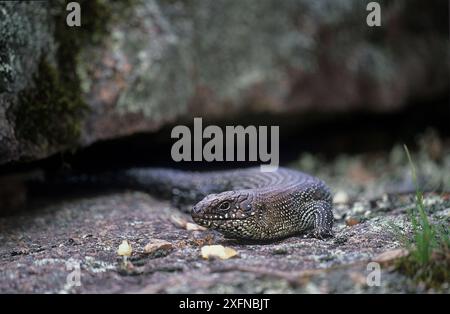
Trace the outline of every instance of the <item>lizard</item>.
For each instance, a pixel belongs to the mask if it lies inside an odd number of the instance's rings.
[[[250,168],[203,172],[197,172],[160,168],[134,168],[105,174],[72,176],[64,180],[74,183],[104,185],[143,190],[149,193],[172,200],[173,205],[185,211],[189,211],[195,223],[218,232],[229,238],[252,240],[273,240],[301,234],[306,234],[319,238],[332,237],[333,216],[332,211],[332,200],[330,190],[322,180],[297,170],[279,167],[275,172],[261,172],[259,168]]]

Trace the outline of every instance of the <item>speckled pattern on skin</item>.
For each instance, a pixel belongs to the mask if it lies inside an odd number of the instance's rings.
[[[170,197],[177,207],[182,208],[188,205],[197,204],[193,207],[188,207],[195,222],[203,226],[219,231],[227,237],[254,240],[272,240],[299,234],[306,233],[318,238],[324,238],[332,235],[333,216],[331,195],[327,186],[321,180],[299,171],[281,168],[273,172],[261,172],[259,168],[250,168],[226,171],[202,172],[187,172],[169,169],[143,168],[135,168],[115,175],[111,180],[122,186],[133,187],[161,196]],[[104,177],[96,180],[108,180]]]

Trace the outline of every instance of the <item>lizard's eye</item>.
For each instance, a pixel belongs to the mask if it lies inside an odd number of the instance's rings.
[[[224,210],[228,210],[230,207],[230,203],[229,201],[225,201],[223,202],[219,205],[219,209]]]

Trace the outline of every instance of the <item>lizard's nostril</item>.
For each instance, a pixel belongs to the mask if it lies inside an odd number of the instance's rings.
[[[193,206],[192,211],[192,213],[197,214],[199,214],[201,210],[200,211],[200,207],[196,206]]]

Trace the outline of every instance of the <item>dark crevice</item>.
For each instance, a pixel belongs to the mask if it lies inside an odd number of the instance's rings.
[[[429,128],[435,129],[444,140],[450,137],[448,122],[450,115],[450,107],[447,95],[435,103],[413,105],[404,110],[393,113],[381,113],[377,114],[360,112],[336,114],[299,115],[282,115],[264,114],[243,116],[239,120],[203,121],[203,129],[209,124],[216,124],[220,126],[233,125],[280,125],[280,163],[284,164],[295,160],[303,151],[320,155],[326,158],[332,158],[341,153],[354,154],[366,152],[378,152],[389,151],[395,144],[404,143],[414,149],[418,136]],[[75,152],[60,153],[45,159],[25,164],[8,164],[0,167],[0,174],[30,170],[40,168],[53,172],[70,169],[75,172],[94,172],[140,166],[156,166],[186,169],[211,169],[230,168],[254,165],[258,163],[240,162],[175,162],[170,158],[171,147],[176,140],[169,136],[174,125],[168,125],[157,132],[137,134],[127,137],[99,142]]]

